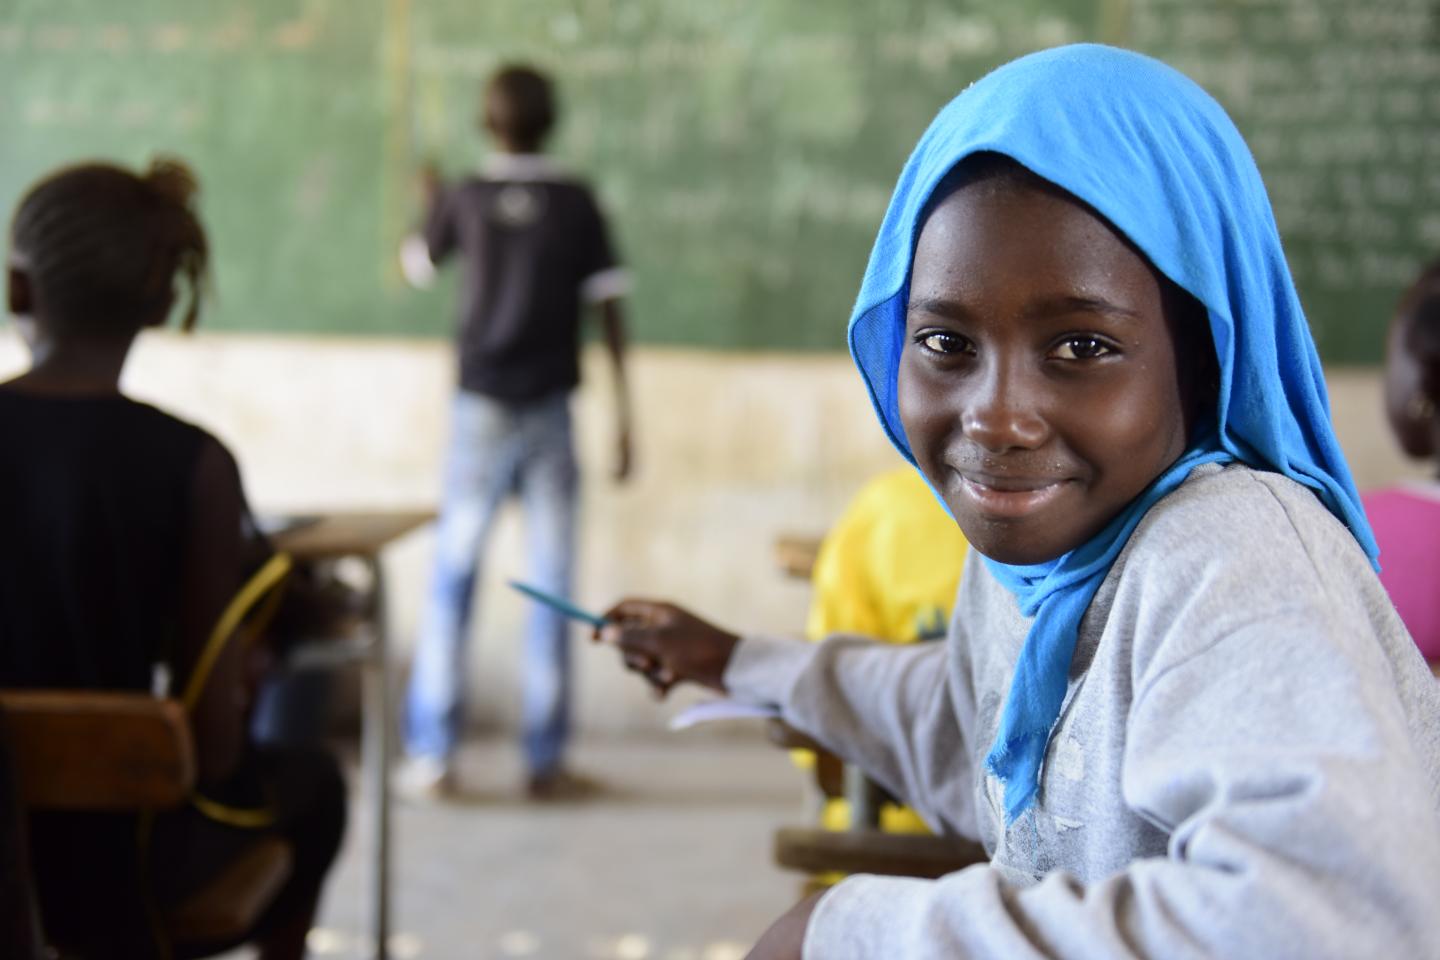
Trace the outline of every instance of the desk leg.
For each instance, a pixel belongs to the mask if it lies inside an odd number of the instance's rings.
[[[373,584],[372,612],[372,651],[365,661],[363,768],[365,776],[369,781],[372,853],[370,914],[372,942],[376,960],[387,960],[390,928],[389,878],[390,856],[390,773],[392,717],[388,649],[388,626],[385,585],[379,557],[369,557],[367,561]]]
[[[847,762],[844,766],[844,794],[850,808],[850,831],[874,830],[880,826],[880,798],[879,789],[860,768]]]

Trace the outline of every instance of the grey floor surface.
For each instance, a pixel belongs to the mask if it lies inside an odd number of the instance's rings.
[[[463,796],[454,804],[397,803],[395,819],[394,908],[391,956],[399,960],[470,960],[474,958],[535,958],[539,960],[740,960],[749,944],[799,895],[800,877],[774,868],[769,849],[774,828],[803,820],[801,777],[782,752],[763,743],[758,729],[753,742],[686,739],[633,743],[581,743],[574,752],[574,769],[603,782],[604,790],[583,802],[537,805],[522,801],[520,765],[512,744],[496,741],[469,746],[462,757]],[[360,938],[368,917],[368,841],[364,798],[355,795],[349,834],[311,941],[313,957],[356,958],[368,956]]]

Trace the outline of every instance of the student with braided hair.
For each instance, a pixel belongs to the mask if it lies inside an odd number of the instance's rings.
[[[222,613],[242,582],[242,572],[264,561],[269,546],[252,532],[236,462],[222,443],[201,428],[122,395],[118,380],[131,347],[141,330],[166,324],[183,292],[182,327],[194,327],[205,286],[209,245],[191,202],[198,184],[177,161],[155,161],[143,175],[97,162],[59,170],[32,187],[14,214],[8,263],[8,307],[32,355],[31,369],[0,386],[0,499],[6,516],[0,546],[0,686],[147,691],[166,673],[182,691]],[[325,875],[337,851],[345,818],[344,786],[334,759],[322,753],[257,747],[246,740],[242,651],[230,643],[215,661],[191,713],[201,796],[248,800],[267,815],[226,825],[192,807],[157,818],[146,844],[137,843],[135,821],[113,816],[58,814],[33,818],[32,855],[47,935],[63,949],[92,957],[201,955],[231,946],[211,943],[173,951],[159,940],[148,917],[206,881],[265,832],[283,836],[295,856],[291,876],[250,935],[266,960],[301,956]]]

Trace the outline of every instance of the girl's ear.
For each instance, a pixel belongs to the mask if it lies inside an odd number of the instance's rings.
[[[27,316],[33,313],[33,289],[28,272],[12,263],[7,267],[7,309],[12,316]]]

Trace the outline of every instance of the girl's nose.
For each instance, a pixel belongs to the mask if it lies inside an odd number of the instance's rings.
[[[972,381],[965,397],[961,425],[966,437],[989,452],[1001,453],[1014,449],[1037,449],[1046,441],[1050,428],[1041,412],[1040,393],[1024,372],[1007,369],[1004,364],[991,362],[986,371]]]

